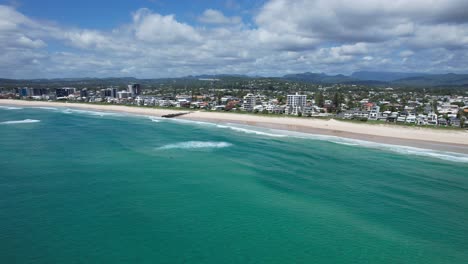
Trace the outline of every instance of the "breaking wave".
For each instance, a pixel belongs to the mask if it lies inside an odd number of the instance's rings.
[[[241,132],[249,134],[254,134],[263,136],[276,137],[286,137],[289,135],[284,135],[280,133],[276,133],[276,131],[272,133],[271,133],[266,129],[262,131],[258,129],[249,127],[243,127],[240,125],[235,125],[228,123],[224,124],[224,125],[213,123],[200,121],[196,121],[180,119],[170,119],[173,121],[180,123],[193,124],[198,125],[215,127],[225,129],[229,129],[237,132]]]
[[[160,118],[152,116],[146,116],[153,122],[158,123],[162,121],[162,118]]]
[[[335,136],[311,134],[289,131],[279,130],[275,130],[281,135],[289,137],[296,138],[315,140],[326,141],[333,143],[347,146],[352,147],[363,147],[367,148],[383,150],[405,155],[413,155],[433,158],[440,159],[448,161],[468,163],[468,155],[466,154],[446,151],[440,151],[428,149],[399,145],[395,145],[362,140],[339,137]]]
[[[241,132],[249,134],[253,134],[265,136],[276,137],[287,137],[288,135],[281,134],[277,133],[271,133],[257,130],[244,128],[240,127],[232,126],[221,125],[217,125],[218,128],[224,128],[232,130],[237,132]]]
[[[468,163],[468,154],[445,151],[441,151],[407,146],[399,145],[395,145],[362,140],[334,136],[326,135],[310,134],[298,132],[281,130],[268,130],[285,137],[325,141],[337,144],[353,147],[362,147],[392,152],[405,155],[413,155],[433,158],[456,162]]]
[[[365,141],[357,140],[353,140],[357,143],[349,143],[342,141],[329,140],[332,142],[344,145],[350,145],[364,147],[389,151],[405,155],[413,155],[433,158],[440,159],[448,161],[457,162],[468,163],[468,155],[466,154],[451,152],[443,151],[439,151],[414,147],[411,147],[399,145],[395,145],[380,143]],[[349,141],[354,141],[351,139],[349,139]]]
[[[0,109],[9,110],[19,110],[24,109],[20,107],[6,106],[0,106]]]
[[[227,123],[223,124],[196,121],[182,120],[178,119],[177,122],[209,126],[224,129],[229,129],[238,132],[263,136],[283,138],[297,138],[304,139],[325,141],[350,147],[362,147],[382,150],[405,155],[413,155],[439,159],[447,161],[456,162],[468,163],[468,155],[466,154],[446,151],[440,151],[428,149],[413,147],[380,143],[362,140],[352,139],[334,136],[304,133],[292,131],[262,128],[252,126]]]
[[[28,119],[24,119],[26,120],[20,120],[8,121],[0,122],[0,124],[6,124],[4,125],[11,124],[18,124],[35,123],[40,122],[40,120]]]
[[[30,107],[33,108],[47,110],[53,110],[57,111],[61,109],[53,107],[52,107]]]
[[[174,149],[204,149],[219,148],[223,148],[232,146],[232,144],[227,142],[220,142],[200,141],[186,141],[188,142],[183,142],[165,145],[164,146],[157,148],[161,150]]]
[[[100,117],[107,116],[118,116],[119,114],[107,112],[95,111],[84,110],[70,109],[68,108],[61,111],[61,112],[65,114],[84,114],[94,116],[102,116]]]

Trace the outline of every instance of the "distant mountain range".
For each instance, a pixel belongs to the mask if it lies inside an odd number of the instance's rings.
[[[444,74],[409,73],[397,72],[381,72],[362,71],[354,73],[349,76],[338,74],[340,75],[328,75],[324,73],[310,73],[310,72],[295,74],[289,74],[281,77],[286,80],[296,81],[319,84],[356,84],[379,85],[417,86],[415,87],[426,86],[468,86],[468,74],[456,74],[452,73]]]
[[[365,85],[388,86],[413,87],[428,87],[457,86],[468,87],[468,74],[453,74],[455,73],[441,74],[413,73],[394,72],[360,71],[347,76],[342,74],[334,75],[330,75],[323,73],[313,73],[309,72],[294,74],[289,74],[282,77],[271,77],[271,78],[286,81],[302,82],[316,84],[352,84]],[[205,75],[189,76],[177,78],[143,79],[139,79],[132,77],[88,78],[67,78],[45,79],[24,79],[20,80],[8,79],[0,79],[0,87],[3,85],[53,85],[57,86],[64,85],[76,85],[80,84],[89,85],[119,85],[138,82],[142,84],[150,84],[181,81],[188,82],[198,81],[200,79],[220,79],[225,81],[234,80],[265,78],[270,78],[267,77],[230,74],[220,74],[218,75]]]
[[[294,74],[290,74],[283,76],[283,79],[294,81],[306,82],[311,83],[343,83],[350,82],[358,80],[344,75],[328,75],[324,73],[315,73],[305,72],[307,73]]]
[[[410,78],[415,77],[427,76],[429,74],[419,73],[415,73],[393,72],[384,72],[364,71],[357,71],[359,72],[355,72],[350,76],[353,78],[361,80],[368,80],[386,82],[390,82],[402,79]]]

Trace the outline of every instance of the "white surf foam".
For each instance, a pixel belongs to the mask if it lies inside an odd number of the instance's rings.
[[[8,121],[0,122],[0,124],[18,124],[35,123],[40,122],[40,120],[26,119],[24,120],[20,120]]]
[[[167,119],[165,120],[172,121],[178,123],[183,123],[190,124],[201,125],[212,126],[216,126],[216,124],[214,123],[198,121],[187,120],[174,118],[170,118],[172,119]]]
[[[243,133],[260,135],[264,136],[275,137],[287,137],[287,135],[285,135],[278,133],[271,133],[263,131],[253,129],[245,128],[237,126],[227,125],[217,125],[218,128],[224,128],[239,132],[243,132]]]
[[[159,118],[154,116],[146,116],[147,118],[153,122],[158,123],[164,120],[162,119],[164,118]]]
[[[315,140],[326,141],[351,147],[363,147],[388,151],[405,155],[413,155],[439,159],[454,162],[468,163],[468,156],[467,154],[444,151],[440,151],[399,145],[395,145],[354,139],[344,138],[335,136],[312,134],[290,131],[255,127],[246,125],[242,125],[227,123],[222,125],[220,124],[204,122],[184,120],[177,119],[178,122],[203,125],[214,126],[224,129],[229,129],[238,132],[263,136],[285,138],[289,137],[292,138],[297,138]]]
[[[413,155],[433,158],[440,159],[448,161],[457,162],[468,163],[468,155],[460,153],[441,151],[404,146],[379,143],[364,141],[358,141],[360,143],[355,145],[376,149],[387,150],[393,152],[405,155]],[[345,144],[345,142],[335,142],[341,144]]]
[[[0,109],[9,110],[19,110],[24,109],[20,107],[6,106],[0,106]]]
[[[188,142],[183,142],[172,144],[165,145],[161,147],[157,148],[161,150],[174,149],[202,149],[219,148],[223,148],[232,146],[232,144],[227,142],[221,142],[201,141],[186,141]]]
[[[262,132],[260,129],[247,127],[247,126],[243,127],[240,125],[227,123],[223,125],[214,123],[198,121],[187,120],[181,119],[168,119],[179,123],[182,123],[207,126],[208,126],[220,128],[225,129],[229,129],[237,132],[241,132],[249,134],[254,134],[263,136],[278,137],[286,137],[289,135],[284,135],[279,133],[273,132],[275,133],[269,133],[267,129],[264,129]]]
[[[115,113],[96,111],[84,110],[72,109],[68,108],[63,110],[62,109],[62,113],[67,114],[84,114],[94,116],[102,116],[100,117],[107,116],[116,116],[120,115]]]
[[[30,107],[33,108],[40,109],[49,110],[53,110],[58,111],[59,109],[60,108],[50,107]]]
[[[306,139],[326,141],[342,145],[353,147],[363,147],[388,151],[405,155],[413,155],[434,158],[455,162],[459,162],[468,163],[468,156],[467,154],[444,151],[440,151],[428,149],[398,145],[387,144],[355,139],[344,138],[335,136],[323,135],[319,135],[309,134],[297,132],[278,130],[278,133],[292,137]]]

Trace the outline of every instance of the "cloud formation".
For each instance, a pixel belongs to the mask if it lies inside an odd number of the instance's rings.
[[[237,24],[241,23],[242,20],[240,16],[227,17],[221,12],[217,10],[212,9],[208,9],[203,12],[203,14],[199,17],[199,21],[203,23],[210,24],[217,24],[221,25],[226,24]]]
[[[245,23],[240,16],[226,16],[221,10],[207,9],[198,15],[194,23],[183,22],[174,14],[164,15],[145,8],[133,11],[128,22],[110,30],[99,30],[95,28],[79,28],[31,18],[26,16],[11,6],[0,5],[0,78],[26,78],[134,76],[144,78],[173,77],[194,74],[217,74],[226,73],[275,76],[289,73],[306,71],[336,73],[350,73],[357,70],[376,70],[442,72],[466,72],[468,66],[468,2],[463,0],[432,0],[430,5],[424,0],[405,1],[337,0],[294,0],[269,0],[252,17],[253,24]]]

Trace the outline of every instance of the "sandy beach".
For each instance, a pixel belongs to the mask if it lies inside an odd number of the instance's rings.
[[[105,105],[93,104],[75,103],[57,102],[35,101],[12,100],[8,99],[0,99],[0,105],[10,105],[30,107],[57,107],[74,108],[86,110],[106,111],[127,113],[139,115],[147,115],[159,117],[165,115],[183,112],[188,112],[186,111],[176,110],[135,107],[120,105]]]
[[[185,120],[202,121],[216,123],[231,123],[248,125],[266,128],[286,130],[314,134],[330,135],[347,138],[363,140],[381,143],[408,146],[429,149],[464,153],[468,154],[468,131],[464,130],[449,130],[399,126],[384,124],[363,124],[338,121],[333,119],[327,120],[308,118],[278,117],[216,112],[193,111],[188,114],[178,117]],[[36,101],[4,100],[0,100],[0,105],[5,105],[51,107],[64,107],[103,111],[121,112],[140,115],[144,115],[160,117],[164,115],[178,113],[188,111],[178,110],[160,109],[114,105],[101,105]]]

